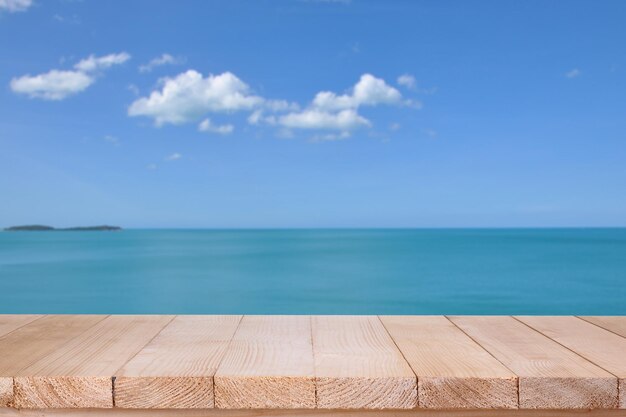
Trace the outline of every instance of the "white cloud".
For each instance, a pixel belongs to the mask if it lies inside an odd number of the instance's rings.
[[[348,109],[355,109],[363,105],[373,106],[381,104],[401,104],[402,100],[402,94],[396,89],[388,85],[383,79],[377,78],[370,74],[363,74],[360,79],[353,88],[350,94],[337,95],[335,92],[323,91],[318,93],[313,100],[312,107],[329,111]]]
[[[397,80],[398,85],[400,85],[407,88],[408,89],[412,90],[416,89],[417,83],[415,77],[409,74],[404,74],[400,76],[399,76]]]
[[[185,59],[181,57],[175,57],[169,54],[165,53],[158,57],[153,59],[147,63],[139,66],[139,71],[143,73],[147,72],[151,72],[155,67],[166,65],[175,65],[184,63]]]
[[[20,94],[25,94],[32,98],[39,98],[49,100],[61,100],[71,95],[76,94],[85,90],[94,82],[94,78],[88,75],[78,71],[66,71],[52,70],[46,73],[34,76],[26,75],[11,80],[10,86],[13,91]]]
[[[581,71],[577,68],[575,68],[565,73],[565,77],[571,79],[578,77],[581,75]]]
[[[114,65],[122,64],[130,59],[130,55],[125,52],[117,54],[110,54],[105,56],[97,57],[93,55],[93,54],[74,65],[74,68],[79,71],[86,72],[91,72],[106,69]]]
[[[154,118],[157,127],[167,123],[180,124],[195,121],[210,112],[232,112],[255,109],[263,105],[265,101],[262,97],[251,94],[249,86],[229,71],[219,75],[209,75],[205,78],[198,72],[194,70],[189,70],[173,78],[165,78],[162,82],[164,87],[159,91],[153,91],[150,96],[141,98],[133,102],[128,111],[129,116],[144,116]]]
[[[125,53],[113,54],[101,57],[91,56],[80,61],[74,66],[75,70],[58,70],[54,69],[49,72],[32,76],[28,74],[11,80],[10,87],[15,93],[24,94],[32,98],[39,98],[47,100],[61,100],[69,96],[82,92],[95,82],[96,76],[93,72],[99,69],[106,69],[113,65],[120,64],[129,59],[131,56]]]
[[[182,158],[182,154],[178,153],[173,153],[165,158],[166,161],[173,161],[178,160]]]
[[[317,109],[308,109],[301,112],[296,112],[281,116],[277,120],[278,124],[288,128],[307,129],[323,129],[349,131],[362,126],[370,126],[371,124],[368,120],[361,116],[353,109],[342,110],[336,113],[332,113]]]
[[[216,133],[224,135],[232,133],[234,131],[234,127],[232,124],[220,125],[215,125],[207,118],[202,121],[198,126],[198,130],[202,132],[209,132]]]
[[[0,11],[7,11],[11,13],[16,12],[21,12],[26,10],[32,6],[32,0],[0,0]]]
[[[294,112],[300,109],[298,103],[290,103],[286,101],[282,100],[268,100],[264,107],[272,111],[277,112],[291,111]],[[262,122],[266,122],[272,124],[276,124],[276,116],[270,116],[264,117],[264,109],[257,109],[250,114],[247,119],[248,123],[252,125],[258,125]]]
[[[330,91],[322,91],[316,94],[308,106],[302,110],[297,104],[282,100],[269,100],[254,94],[246,83],[230,72],[205,76],[194,70],[189,70],[171,78],[162,78],[160,88],[151,92],[148,96],[139,98],[129,105],[128,116],[145,116],[153,119],[157,127],[166,124],[180,124],[200,121],[198,131],[225,134],[232,133],[235,128],[233,124],[216,125],[206,116],[212,113],[231,113],[241,111],[249,112],[248,123],[252,125],[265,124],[279,128],[291,135],[293,130],[321,130],[340,132],[321,134],[313,138],[317,141],[342,139],[348,137],[350,131],[363,127],[369,127],[373,124],[366,118],[359,114],[359,108],[386,105],[420,107],[420,102],[405,99],[398,90],[381,79],[369,74],[363,74],[355,85],[346,93],[340,94]]]
[[[394,105],[400,106],[405,105],[415,106],[419,103],[403,99],[402,94],[383,80],[370,74],[363,74],[358,81],[348,93],[339,95],[330,91],[324,91],[317,93],[309,106],[302,111],[296,111],[277,117],[272,116],[262,119],[260,115],[252,114],[248,121],[254,124],[262,120],[270,124],[275,124],[292,129],[337,130],[341,132],[338,136],[324,135],[317,137],[317,141],[326,138],[325,140],[345,138],[349,131],[362,127],[368,127],[372,125],[370,121],[358,113],[358,109],[363,106]]]

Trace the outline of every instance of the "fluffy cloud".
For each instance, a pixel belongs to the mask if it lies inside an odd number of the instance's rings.
[[[82,72],[92,72],[106,69],[114,65],[122,64],[130,59],[130,55],[125,52],[117,54],[110,54],[105,56],[99,57],[94,56],[93,54],[74,65],[75,69]]]
[[[52,70],[46,73],[32,76],[26,75],[11,79],[10,86],[13,92],[20,94],[24,94],[32,98],[39,98],[47,100],[61,100],[69,96],[82,92],[95,82],[96,76],[96,71],[105,69],[115,65],[120,64],[130,59],[130,55],[124,53],[119,54],[113,54],[101,57],[91,56],[80,61],[74,66],[75,70]]]
[[[194,70],[189,70],[173,78],[167,78],[162,81],[163,85],[161,91],[153,91],[150,96],[141,98],[133,102],[128,111],[129,116],[144,116],[154,118],[157,127],[167,123],[174,124],[181,124],[197,120],[207,113],[212,112],[234,112],[244,110],[251,110],[264,104],[263,98],[250,93],[250,87],[229,71],[219,75],[210,75],[206,77]]]
[[[34,76],[27,75],[17,78],[11,79],[10,86],[13,91],[20,94],[25,94],[32,98],[39,98],[47,100],[61,100],[71,95],[76,94],[85,90],[94,82],[94,78],[84,73],[77,71],[64,71],[52,70],[47,73],[41,74]]]
[[[7,11],[11,13],[24,11],[31,7],[32,3],[32,0],[0,0],[0,11]]]
[[[174,153],[165,158],[166,161],[173,161],[178,160],[182,158],[182,155],[179,153]]]
[[[198,130],[202,132],[208,132],[221,134],[223,135],[232,133],[234,130],[234,126],[230,124],[222,125],[214,125],[208,118],[199,123]]]
[[[153,59],[146,64],[139,66],[139,71],[143,73],[147,72],[151,72],[155,67],[166,65],[173,65],[180,64],[184,63],[184,59],[179,57],[175,57],[169,54],[165,53],[158,57]]]
[[[403,99],[402,94],[383,80],[370,74],[363,74],[358,81],[347,94],[339,95],[330,91],[324,91],[317,93],[309,106],[301,111],[296,111],[277,117],[272,116],[264,119],[268,123],[277,124],[290,129],[335,130],[343,132],[339,135],[319,135],[314,138],[326,138],[330,140],[342,139],[349,136],[348,132],[361,127],[370,127],[372,123],[358,113],[358,109],[363,106],[392,105],[413,105],[411,101]],[[259,115],[254,114],[249,119],[249,123],[259,123]]]
[[[322,91],[316,94],[308,106],[301,110],[298,105],[284,100],[269,100],[252,93],[250,87],[231,72],[205,76],[194,70],[189,70],[171,78],[162,79],[160,88],[155,90],[148,96],[135,100],[128,109],[129,116],[143,116],[152,118],[157,126],[168,124],[181,124],[200,121],[198,131],[222,134],[229,134],[235,130],[232,124],[216,125],[206,116],[212,113],[230,113],[242,111],[249,113],[248,123],[252,125],[264,124],[276,127],[291,134],[292,130],[322,131],[313,139],[319,141],[343,139],[349,137],[351,131],[359,128],[372,126],[371,122],[358,113],[362,107],[372,107],[381,105],[410,106],[416,107],[418,103],[405,99],[398,90],[381,79],[367,73],[362,75],[356,84],[345,93],[340,94],[330,91]]]
[[[402,100],[402,95],[398,90],[388,85],[385,81],[370,74],[364,74],[353,88],[350,94],[338,95],[334,92],[324,91],[318,93],[315,97],[312,103],[312,107],[327,111],[333,111],[349,109],[355,109],[363,105],[373,106],[381,104],[401,104]]]

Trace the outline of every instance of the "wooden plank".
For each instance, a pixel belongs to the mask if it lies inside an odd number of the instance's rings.
[[[519,376],[519,403],[521,408],[541,409],[568,408],[616,408],[618,394],[617,379],[609,373],[543,335],[511,317],[493,316],[488,317],[457,316],[449,318],[459,327],[506,366]]]
[[[463,408],[478,409],[501,408],[518,408],[517,376],[508,369],[443,316],[385,316],[381,320],[416,375],[418,383],[418,403],[420,408],[450,409]]]
[[[132,359],[116,373],[114,396],[116,407],[124,408],[163,409],[168,408],[205,409],[214,407],[213,377],[242,316],[178,316]]]
[[[15,406],[19,408],[107,408],[113,406],[112,388],[112,378],[117,370],[142,348],[168,323],[172,320],[172,316],[109,316],[53,352],[16,373],[14,380]]]
[[[313,341],[317,390],[317,408],[346,409],[401,409],[417,407],[417,388],[416,377],[378,318],[374,316],[314,316],[313,321]]]
[[[596,325],[619,335],[626,338],[626,316],[581,316],[580,318]]]
[[[626,408],[626,351],[626,339],[616,334],[588,322],[572,316],[549,317],[527,316],[516,318],[597,365],[619,378],[619,384],[620,408]]]
[[[13,331],[44,316],[41,315],[0,315],[0,337],[1,337]]]
[[[313,354],[311,340],[311,325],[309,316],[244,316],[234,336],[214,377],[215,397],[215,407],[220,408],[265,408],[269,409],[282,408],[313,408],[315,404],[315,384]]]
[[[10,406],[14,401],[13,378],[19,371],[58,348],[105,318],[107,316],[69,316],[51,315],[34,320],[18,328],[15,328],[0,338],[0,407]]]
[[[0,337],[1,337],[41,317],[40,315],[0,315]],[[13,379],[10,377],[4,377],[0,376],[0,407],[7,407],[11,403],[13,396]]]
[[[153,410],[121,409],[116,408],[112,409],[62,409],[30,410],[0,409],[0,417],[625,417],[624,410],[606,410],[602,409],[588,410],[465,410],[438,410],[424,409],[402,410],[329,410],[311,409],[289,410],[227,410],[219,409],[197,410]]]
[[[0,377],[0,408],[6,407],[10,406],[13,400],[13,379],[10,377]]]

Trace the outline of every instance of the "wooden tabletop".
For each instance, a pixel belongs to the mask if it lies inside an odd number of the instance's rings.
[[[19,409],[168,409],[172,410],[215,409],[368,410],[373,409],[436,410],[540,409],[545,410],[626,409],[626,317],[456,316],[186,316],[0,315],[0,410]]]

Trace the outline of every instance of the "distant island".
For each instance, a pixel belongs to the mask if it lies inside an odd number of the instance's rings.
[[[50,226],[42,225],[24,225],[20,226],[14,226],[3,229],[6,231],[118,231],[123,229],[117,226],[102,225],[100,226],[75,227],[65,228],[55,228]]]

